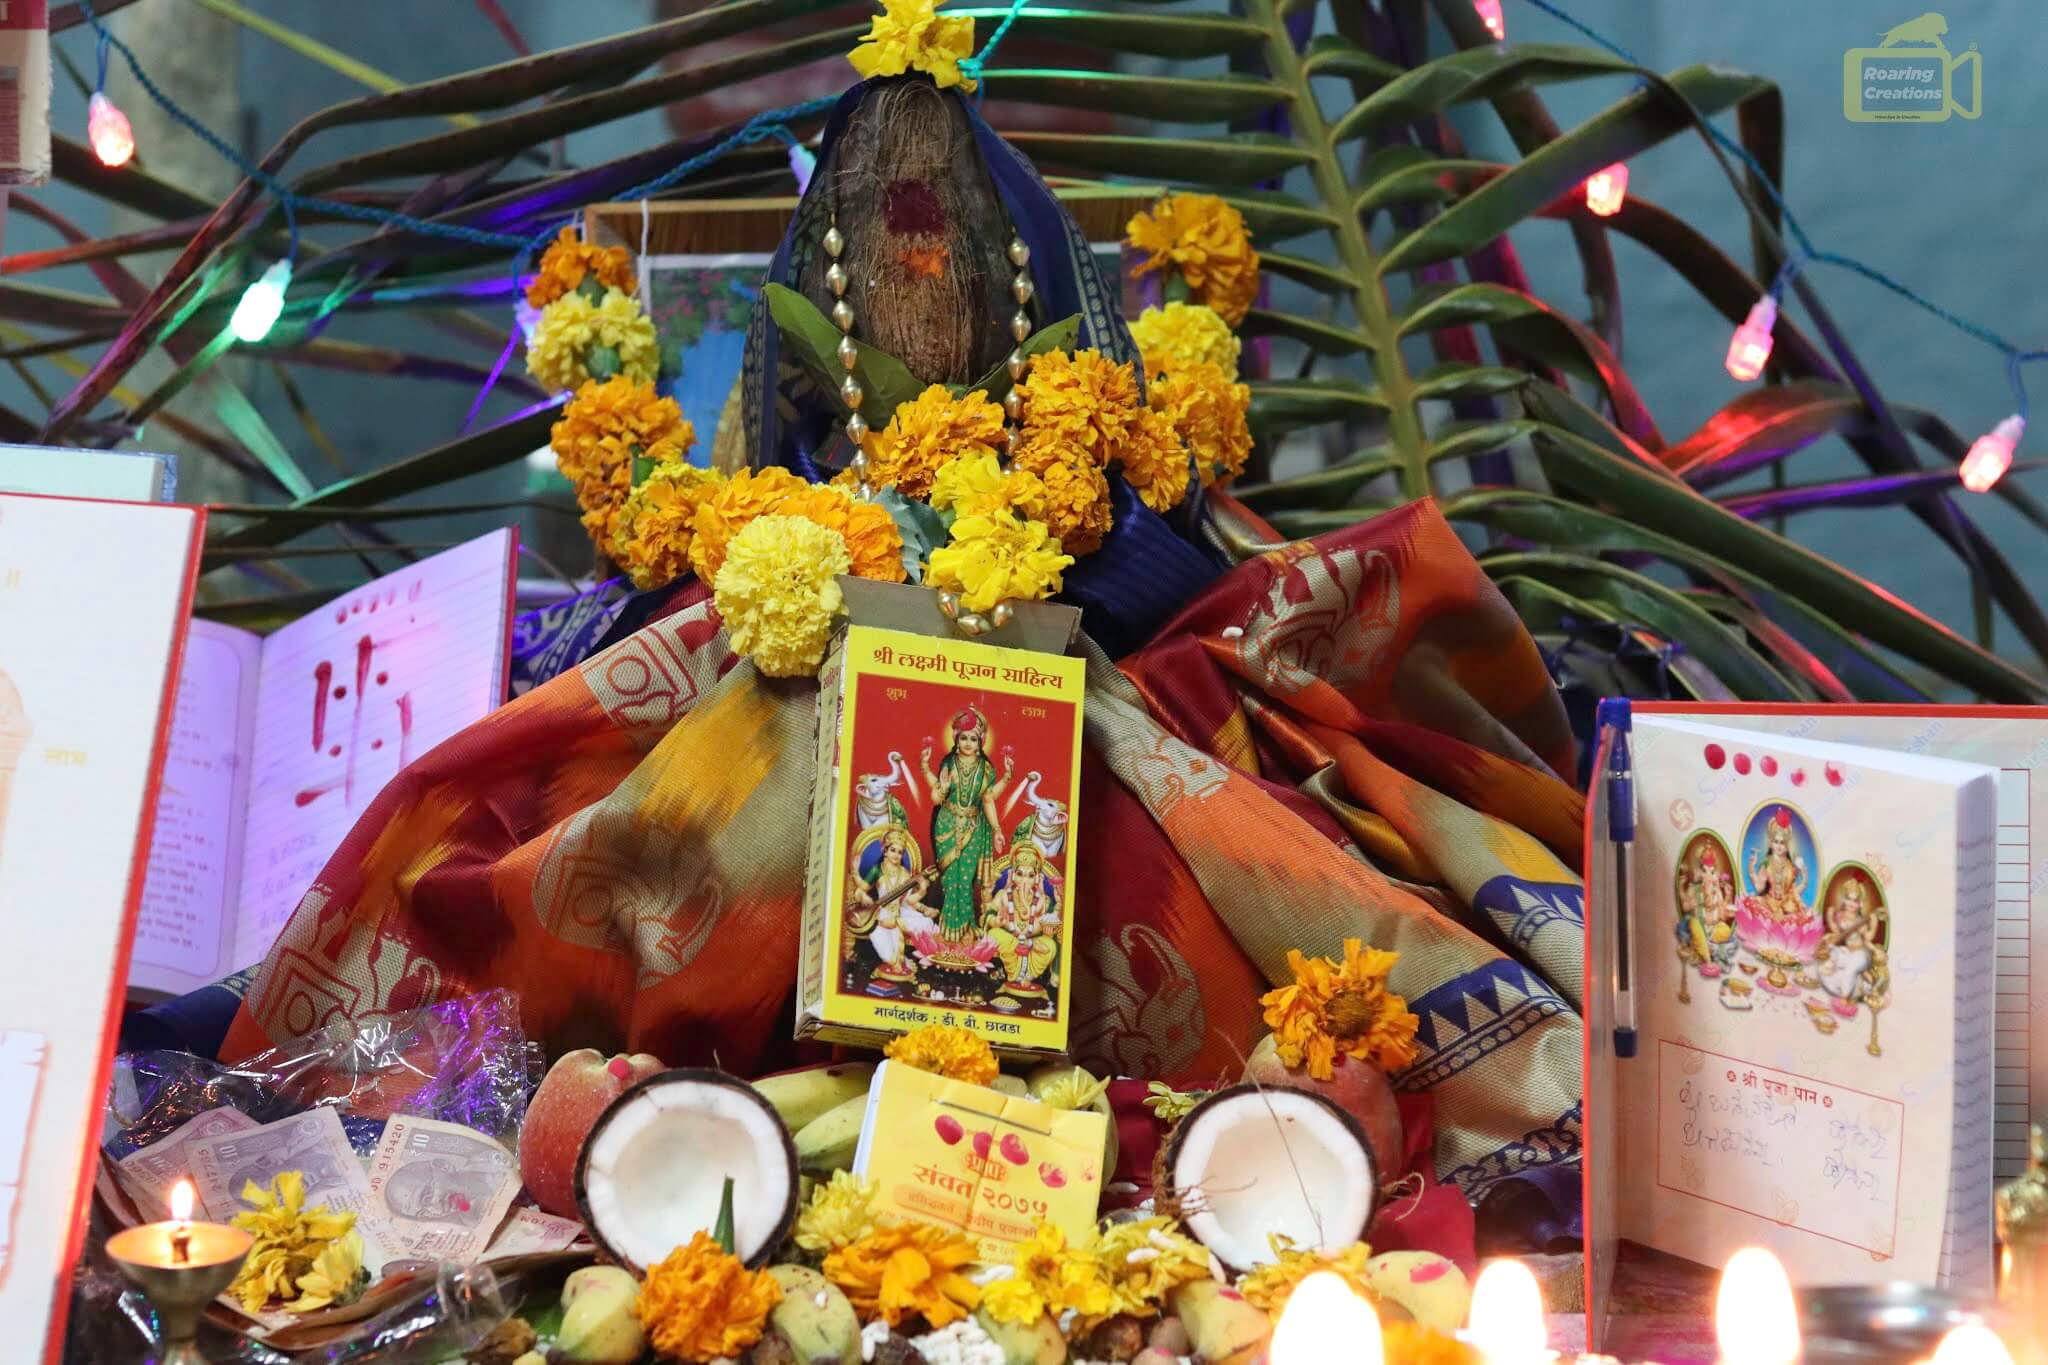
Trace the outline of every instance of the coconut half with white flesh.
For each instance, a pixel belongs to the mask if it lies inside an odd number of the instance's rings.
[[[1275,1260],[1273,1238],[1299,1249],[1335,1253],[1363,1239],[1378,1204],[1379,1173],[1363,1128],[1348,1114],[1320,1096],[1293,1090],[1240,1085],[1215,1092],[1189,1112],[1170,1134],[1161,1156],[1166,1193],[1189,1231],[1230,1270],[1240,1272]]]
[[[798,1209],[799,1168],[793,1142],[775,1109],[747,1083],[721,1070],[685,1067],[657,1073],[628,1088],[601,1113],[584,1144],[574,1174],[575,1199],[591,1236],[607,1254],[639,1275],[701,1231],[714,1231],[726,1178],[733,1179],[734,1253],[749,1266],[764,1264],[790,1234]]]

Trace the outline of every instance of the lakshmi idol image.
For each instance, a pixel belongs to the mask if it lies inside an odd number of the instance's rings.
[[[997,812],[997,798],[1011,780],[1015,761],[1005,755],[1000,776],[986,754],[990,726],[982,712],[971,705],[956,714],[950,726],[950,749],[934,772],[929,742],[921,749],[920,764],[933,800],[932,845],[939,878],[941,936],[955,944],[978,936],[977,889],[987,881],[984,863],[1005,853],[1006,843]]]

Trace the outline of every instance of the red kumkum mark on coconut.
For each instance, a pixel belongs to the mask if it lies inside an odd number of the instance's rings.
[[[896,180],[887,185],[884,194],[884,221],[889,232],[899,235],[943,234],[947,227],[947,215],[932,185],[923,180]]]

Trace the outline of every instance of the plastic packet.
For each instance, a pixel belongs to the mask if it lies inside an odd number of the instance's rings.
[[[466,1354],[481,1344],[487,1334],[510,1315],[508,1301],[516,1302],[517,1286],[501,1284],[500,1278],[486,1265],[463,1266],[441,1263],[421,1292],[382,1311],[344,1339],[329,1346],[318,1359],[329,1362],[430,1361]]]

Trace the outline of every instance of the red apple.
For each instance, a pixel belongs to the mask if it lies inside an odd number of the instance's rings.
[[[1398,1177],[1403,1150],[1402,1124],[1390,1083],[1379,1067],[1349,1058],[1339,1058],[1330,1080],[1318,1081],[1305,1070],[1290,1070],[1279,1060],[1276,1037],[1268,1034],[1253,1051],[1245,1067],[1244,1080],[1261,1085],[1292,1088],[1323,1097],[1358,1121],[1368,1140],[1382,1182]]]
[[[529,1193],[544,1211],[566,1217],[579,1217],[573,1190],[574,1171],[585,1138],[607,1106],[635,1082],[666,1069],[660,1059],[648,1054],[616,1055],[608,1059],[593,1049],[581,1049],[564,1054],[551,1068],[530,1101],[521,1132],[519,1147],[522,1178]]]

